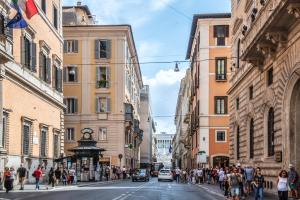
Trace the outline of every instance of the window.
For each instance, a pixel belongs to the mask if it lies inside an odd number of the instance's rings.
[[[21,62],[25,67],[33,72],[36,72],[36,43],[32,42],[32,40],[28,38],[30,37],[24,36],[21,39]]]
[[[103,141],[107,140],[107,128],[100,128],[99,131],[98,140]]]
[[[96,100],[96,112],[101,113],[105,113],[110,112],[110,98],[106,97],[98,97]]]
[[[5,137],[7,134],[8,117],[8,114],[7,113],[3,113],[3,119],[2,124],[3,122],[2,127],[2,132],[0,132],[0,146],[1,148],[5,148]]]
[[[97,72],[96,71],[97,76],[96,87],[99,88],[108,88],[109,86],[109,80],[110,70],[109,72],[110,68],[108,67],[98,67],[96,68]]]
[[[214,27],[214,36],[217,40],[217,46],[225,46],[225,41],[226,37],[229,37],[229,26],[227,25],[217,25],[215,26]]]
[[[40,52],[40,66],[39,71],[40,79],[44,81],[49,84],[51,83],[51,59],[45,55],[45,53],[44,52]]]
[[[249,152],[250,150],[249,155],[250,159],[252,159],[254,156],[254,122],[253,117],[250,121],[249,134]]]
[[[60,135],[58,134],[54,134],[54,142],[53,140],[54,144],[53,143],[54,147],[54,158],[59,158],[60,156],[60,144],[61,146]]]
[[[239,98],[236,98],[236,110],[239,110],[239,102],[240,104],[239,100],[240,102]]]
[[[41,142],[40,153],[41,157],[46,157],[47,155],[46,156],[47,141],[47,135],[48,129],[46,128],[42,128],[41,131]]]
[[[64,43],[64,53],[78,53],[78,40],[65,40]]]
[[[76,98],[68,98],[64,99],[64,102],[67,108],[66,109],[66,114],[72,114],[77,113],[78,102]]]
[[[22,137],[23,135],[22,151],[23,155],[29,155],[30,140],[31,124],[30,122],[24,122],[23,125],[23,132]]]
[[[75,139],[75,129],[73,128],[68,128],[66,129],[66,133],[65,137],[66,141],[74,141]]]
[[[111,55],[110,56],[111,52],[111,40],[95,40],[95,59],[104,59],[102,58],[110,59]]]
[[[57,8],[53,5],[53,24],[56,29],[58,29],[58,12]]]
[[[62,69],[59,69],[61,68],[55,65],[53,67],[53,88],[57,90],[58,92],[62,92]]]
[[[241,159],[240,158],[240,128],[238,125],[237,129],[236,136],[237,143],[236,141],[236,152],[237,160]]]
[[[41,0],[41,8],[46,15],[46,0]]]
[[[215,114],[227,114],[227,99],[229,99],[225,96],[217,96],[219,97],[215,97]]]
[[[267,72],[267,85],[269,86],[273,84],[273,68],[270,68]]]
[[[249,89],[249,99],[252,100],[253,98],[253,86],[250,86]]]
[[[227,69],[226,71],[227,65],[227,58],[216,58],[216,80],[226,80],[226,73]]]
[[[216,142],[226,142],[227,141],[226,138],[226,131],[216,131]]]
[[[64,82],[78,82],[78,71],[77,67],[73,66],[67,66],[69,67],[64,67]]]
[[[272,108],[270,108],[268,115],[268,156],[273,156],[275,154],[274,141],[275,136],[274,125],[274,109]]]

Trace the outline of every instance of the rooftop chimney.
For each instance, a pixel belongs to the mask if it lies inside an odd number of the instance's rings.
[[[81,4],[82,4],[80,0],[77,1],[77,6],[81,6]]]

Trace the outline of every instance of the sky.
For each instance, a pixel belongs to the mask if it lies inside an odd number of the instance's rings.
[[[230,0],[82,0],[82,5],[88,5],[92,13],[96,18],[98,24],[130,24],[133,30],[134,38],[138,53],[140,63],[147,62],[155,62],[166,61],[168,62],[185,60],[192,20],[194,14],[209,13],[230,12]],[[176,128],[174,124],[174,118],[176,107],[177,97],[181,80],[184,76],[189,63],[179,63],[180,72],[174,72],[175,64],[169,63],[167,64],[141,64],[141,68],[144,84],[150,85],[151,105],[154,119],[157,125],[156,126],[157,133],[164,132],[175,134]],[[63,0],[63,6],[75,5],[78,0]]]

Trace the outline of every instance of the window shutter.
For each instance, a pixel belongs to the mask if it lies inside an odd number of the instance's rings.
[[[107,54],[107,59],[110,59],[111,57],[111,40],[107,40],[107,50],[106,48]]]
[[[99,107],[100,107],[99,104],[99,99],[98,101],[99,97],[96,97],[95,105],[96,111],[96,113],[99,113],[100,112]]]
[[[106,74],[107,80],[106,87],[109,88],[110,86],[110,68],[108,65],[106,68]]]
[[[74,99],[74,109],[75,113],[78,113],[78,99]]]
[[[5,27],[7,23],[7,19],[5,18],[4,17],[1,13],[0,15],[0,34],[4,35],[5,33],[6,35],[5,31]]]
[[[100,40],[95,40],[95,59],[100,59]]]
[[[21,44],[21,49],[20,47],[21,51],[21,64],[24,65],[25,65],[25,45],[24,36],[21,36],[20,40]]]
[[[64,53],[67,53],[67,40],[64,40]]]
[[[74,40],[73,43],[74,41],[73,45],[75,46],[73,46],[74,50],[74,53],[78,53],[78,40]]]
[[[39,78],[42,79],[43,79],[42,75],[43,77],[43,69],[44,63],[43,58],[44,56],[42,52],[40,52],[39,55]]]
[[[224,100],[225,106],[224,104],[225,114],[229,113],[228,112],[228,97],[225,97]]]
[[[98,82],[100,81],[100,67],[97,66],[96,69],[96,88],[100,88],[100,86]]]
[[[107,111],[106,109],[107,113],[111,112],[111,100],[108,96],[106,99],[107,103]]]
[[[61,92],[62,92],[62,86],[63,88],[62,83],[62,69],[57,69],[57,81],[58,91]]]
[[[229,25],[225,25],[225,33],[226,35],[224,36],[229,37]]]
[[[214,100],[215,104],[214,102],[215,106],[215,114],[219,114],[217,112],[217,97],[214,97]]]
[[[217,36],[217,26],[214,26],[214,34],[213,32],[215,39]]]
[[[78,68],[76,67],[74,67],[75,75],[75,82],[78,82]]]
[[[63,67],[63,82],[67,82],[67,67]]]
[[[46,81],[49,85],[51,82],[51,59],[50,58],[46,58]]]
[[[37,71],[36,68],[36,58],[37,60],[36,55],[37,57],[36,53],[37,55],[36,48],[36,43],[32,42],[31,49],[31,70],[32,72],[36,72]]]

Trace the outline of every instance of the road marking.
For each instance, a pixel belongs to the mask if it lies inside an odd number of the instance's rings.
[[[214,195],[221,197],[225,197],[221,194],[213,191],[207,187],[201,186],[203,185],[198,185],[198,187],[199,187]]]

